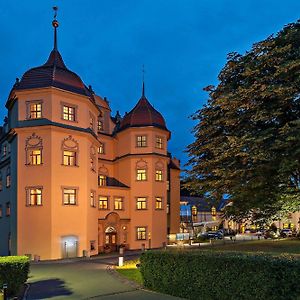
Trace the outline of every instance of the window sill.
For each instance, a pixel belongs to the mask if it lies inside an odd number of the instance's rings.
[[[43,166],[43,163],[39,164],[31,164],[28,163],[24,165],[27,166],[31,166],[29,167],[33,166],[31,167],[39,166]]]
[[[61,166],[66,167],[72,167],[79,168],[79,165],[67,165],[61,164]]]

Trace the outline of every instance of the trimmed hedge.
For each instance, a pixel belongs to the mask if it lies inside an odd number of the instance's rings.
[[[227,299],[252,299],[266,299],[270,300],[281,299],[300,299],[300,260],[292,257],[284,256],[275,256],[263,254],[257,254],[229,252],[223,252],[201,251],[193,252],[147,251],[141,255],[141,265],[140,269],[144,280],[144,286],[150,289],[175,296],[190,299],[205,299],[203,300],[216,299],[220,300]]]
[[[28,257],[24,256],[5,256],[0,258],[0,289],[5,282],[8,286],[8,295],[15,295],[19,290],[23,284],[27,281],[29,270],[29,261]]]

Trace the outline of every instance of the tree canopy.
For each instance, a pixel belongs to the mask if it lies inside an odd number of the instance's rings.
[[[226,64],[218,76],[219,82],[217,86],[209,86],[205,89],[210,94],[207,104],[193,115],[193,119],[198,122],[193,131],[196,140],[188,146],[190,171],[188,171],[189,180],[186,186],[197,193],[201,192],[215,199],[220,198],[223,194],[228,194],[232,204],[226,208],[225,215],[237,219],[251,216],[257,218],[273,218],[277,213],[288,210],[292,211],[299,210],[300,206],[300,21],[284,27],[279,33],[253,45],[252,49],[243,55],[233,52],[228,55]]]

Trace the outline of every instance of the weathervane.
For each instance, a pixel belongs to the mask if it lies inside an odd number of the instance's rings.
[[[53,7],[54,13],[54,20],[56,20],[58,8],[59,7],[55,6]]]
[[[145,75],[145,71],[144,64],[142,66],[142,97],[145,97],[145,86],[144,81],[145,77],[144,79]]]

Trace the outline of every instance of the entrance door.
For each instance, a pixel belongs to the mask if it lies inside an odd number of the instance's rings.
[[[116,251],[117,249],[117,233],[114,227],[108,227],[105,232],[105,249],[107,252]]]
[[[63,243],[62,248],[62,258],[68,258],[77,257],[78,255],[78,242],[77,238],[73,237],[64,237],[62,240]]]

